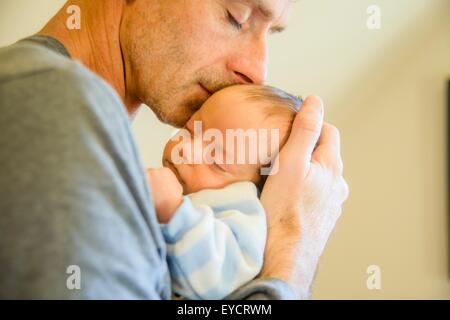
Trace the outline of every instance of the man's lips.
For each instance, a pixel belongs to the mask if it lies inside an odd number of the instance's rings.
[[[203,84],[199,83],[200,87],[210,96],[214,93],[213,92],[207,89]]]

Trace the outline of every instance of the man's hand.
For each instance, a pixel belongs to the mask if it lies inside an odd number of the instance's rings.
[[[348,196],[348,188],[343,176],[343,165],[340,154],[340,139],[338,130],[329,124],[323,122],[323,108],[322,101],[314,95],[306,99],[294,122],[290,137],[278,156],[279,164],[279,169],[277,173],[268,177],[261,195],[262,204],[267,211],[268,219],[268,238],[265,254],[265,261],[260,277],[273,277],[285,280],[296,290],[299,298],[310,298],[310,287],[314,277],[319,258],[341,212],[342,204]]]
[[[181,204],[183,200],[183,188],[172,171],[167,168],[162,168],[160,169],[147,169],[146,172],[148,182],[152,191],[153,200],[159,223],[168,223],[177,209]]]

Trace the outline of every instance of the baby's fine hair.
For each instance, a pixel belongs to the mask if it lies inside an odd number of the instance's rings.
[[[248,85],[247,92],[247,98],[258,101],[262,101],[271,103],[274,107],[278,108],[281,106],[289,107],[294,113],[294,116],[298,112],[303,102],[302,96],[297,96],[286,92],[278,88],[270,86],[256,85]]]

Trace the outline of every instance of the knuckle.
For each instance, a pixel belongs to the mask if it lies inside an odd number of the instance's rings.
[[[320,118],[313,114],[307,114],[302,116],[299,123],[300,127],[304,130],[309,131],[315,134],[319,134],[321,130],[321,125]]]
[[[344,202],[349,196],[349,188],[348,183],[343,179],[345,178],[341,178],[341,186],[342,198]]]
[[[334,159],[334,157],[331,157],[330,155],[330,157],[322,159],[322,161],[330,172],[334,178],[339,178],[343,175],[343,171],[344,167],[343,162],[340,158],[338,159]]]
[[[336,163],[336,174],[340,176],[343,174],[344,166],[342,159],[338,159]]]
[[[324,105],[322,100],[319,96],[315,95],[311,95],[307,97],[305,101],[306,106],[307,106],[314,110],[318,112],[323,113],[324,109]]]
[[[311,107],[318,116],[321,116],[324,112],[324,108],[323,103],[314,103],[316,104],[311,104]],[[315,98],[321,101],[316,95]]]
[[[343,207],[339,206],[335,209],[335,220],[337,220],[341,217],[342,213],[342,208]]]
[[[329,123],[324,123],[324,127],[333,135],[337,137],[340,137],[340,133],[339,129],[335,126]]]
[[[337,175],[339,176],[334,175],[335,178],[334,183],[333,189],[336,197],[341,204],[348,198],[349,194],[349,187],[342,175]]]

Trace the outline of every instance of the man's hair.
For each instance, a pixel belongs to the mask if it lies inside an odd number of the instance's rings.
[[[277,121],[280,125],[281,133],[282,135],[279,147],[281,149],[286,142],[290,134],[293,122],[297,113],[300,109],[303,103],[302,97],[290,94],[278,88],[270,86],[254,85],[248,85],[245,94],[246,98],[253,101],[262,103],[259,107],[263,108],[267,121]],[[261,179],[257,186],[261,192],[267,178],[267,175],[261,175]],[[272,155],[273,159],[277,155]]]

